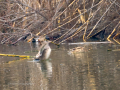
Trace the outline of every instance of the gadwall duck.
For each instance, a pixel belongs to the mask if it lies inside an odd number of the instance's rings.
[[[39,51],[37,55],[36,56],[35,60],[39,60],[37,59],[41,60],[45,60],[49,58],[51,51],[51,47],[50,49],[49,43],[52,41],[43,41],[39,49]]]

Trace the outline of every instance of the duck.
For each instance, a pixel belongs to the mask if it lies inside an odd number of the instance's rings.
[[[74,48],[69,50],[68,53],[71,54],[79,53],[87,51],[85,49],[85,47],[76,47]]]
[[[52,41],[43,41],[41,44],[40,48],[39,48],[38,52],[35,57],[35,60],[44,60],[48,59],[51,53],[51,49],[49,45],[49,43]]]

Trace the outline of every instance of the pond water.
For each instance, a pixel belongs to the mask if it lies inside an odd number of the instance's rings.
[[[0,56],[0,90],[120,90],[120,53],[119,48],[120,50],[120,45],[116,45],[112,43],[82,43],[78,44],[62,44],[59,48],[53,44],[49,44],[52,49],[52,51],[49,60],[47,60],[40,62],[35,62],[34,63],[33,58],[25,58]],[[15,46],[0,45],[0,53],[5,54],[29,55],[34,56],[37,54],[37,44],[33,43],[20,42],[19,45]],[[76,52],[68,55],[68,51],[73,48],[75,48],[76,47],[84,47],[84,48],[83,52]]]

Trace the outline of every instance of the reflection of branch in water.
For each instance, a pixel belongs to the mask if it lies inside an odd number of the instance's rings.
[[[23,58],[19,59],[6,62],[8,64],[9,64],[13,63],[17,61],[29,59],[27,58]]]

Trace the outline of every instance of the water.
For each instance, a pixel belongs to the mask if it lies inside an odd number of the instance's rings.
[[[119,48],[120,50],[120,45],[115,45],[111,43],[85,43],[81,44],[64,44],[59,48],[52,44],[50,44],[51,48],[52,48],[52,52],[49,60],[39,62],[33,61],[33,58],[25,59],[26,58],[10,57],[0,56],[0,90],[120,90],[120,53]],[[37,53],[37,48],[35,44],[25,43],[26,42],[21,42],[16,46],[12,46],[0,45],[0,53],[8,54],[27,55],[35,56]],[[73,48],[75,48],[76,47],[85,47],[83,51],[84,52],[76,52],[72,54],[68,54],[68,51]],[[114,51],[109,51],[112,50]]]

